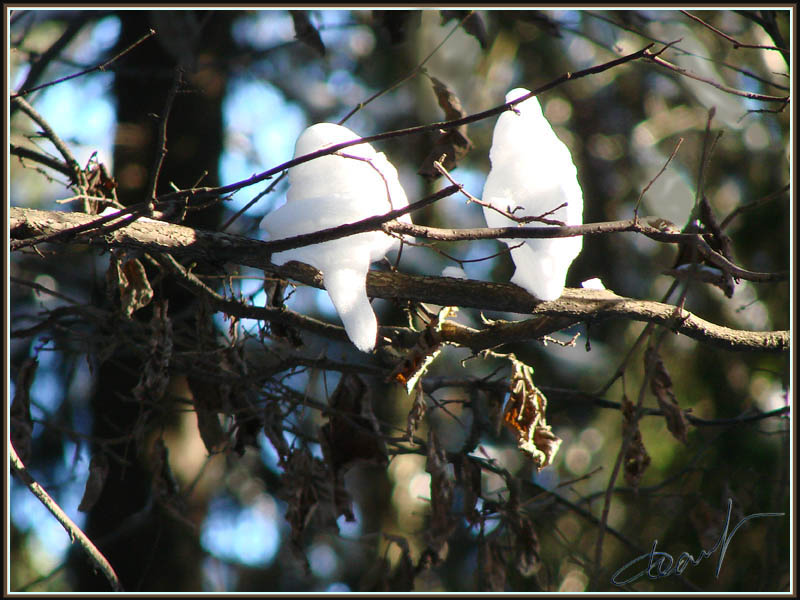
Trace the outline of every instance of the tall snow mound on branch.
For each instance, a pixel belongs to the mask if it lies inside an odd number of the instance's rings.
[[[491,169],[484,186],[483,201],[516,216],[541,216],[570,225],[582,224],[583,202],[582,191],[577,178],[577,172],[569,150],[557,137],[544,115],[536,97],[532,97],[514,106],[516,111],[507,111],[500,116],[495,127],[490,152]],[[568,267],[582,250],[582,236],[565,238],[535,239],[515,239],[501,239],[509,247],[516,269],[511,281],[523,288],[538,299],[545,301],[554,300],[562,295]],[[514,221],[490,208],[483,207],[488,227],[507,227],[517,225]],[[515,88],[506,95],[506,103],[529,93],[525,88]],[[532,221],[529,226],[548,226],[543,223]],[[565,207],[554,209],[565,203]]]
[[[289,187],[285,204],[263,218],[261,228],[274,240],[295,236],[354,222],[406,206],[408,202],[396,170],[383,153],[376,152],[370,144],[364,143],[345,148],[336,154],[317,158],[289,169]],[[365,282],[370,263],[383,258],[387,252],[399,244],[399,240],[378,230],[272,254],[272,261],[279,265],[293,260],[312,265],[322,272],[324,285],[343,323],[349,337],[359,350],[369,352],[375,347],[377,332],[377,320],[367,297]],[[321,122],[308,128],[297,139],[294,157],[299,157],[339,143],[361,139],[357,134],[342,126]],[[410,223],[410,216],[404,215],[400,220]]]

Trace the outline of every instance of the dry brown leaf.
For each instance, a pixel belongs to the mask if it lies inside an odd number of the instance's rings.
[[[16,378],[14,396],[10,408],[10,439],[13,446],[23,464],[27,465],[31,455],[31,449],[33,422],[30,413],[30,390],[38,365],[38,359],[28,357],[21,367]]]
[[[547,425],[545,416],[547,401],[544,395],[533,383],[533,369],[511,355],[512,368],[511,389],[502,420],[516,435],[519,448],[529,454],[533,459],[539,471],[551,464],[561,444],[561,439],[553,434],[551,427]]]
[[[672,382],[666,367],[654,347],[648,347],[645,356],[646,365],[652,365],[651,378],[650,383],[652,392],[656,398],[659,406],[664,415],[668,429],[674,437],[683,443],[688,444],[687,435],[688,423],[683,412],[680,408],[672,386]]]
[[[486,50],[488,42],[488,37],[485,25],[479,13],[475,11],[459,10],[440,10],[440,18],[442,26],[452,19],[463,20],[461,26],[466,33],[474,37],[479,42],[481,49]]]
[[[433,317],[424,330],[419,335],[416,343],[396,366],[386,379],[387,382],[398,382],[404,384],[409,395],[428,368],[441,352],[442,344],[441,328],[446,319],[455,315],[458,307],[443,307],[437,315]]]
[[[326,461],[335,473],[339,474],[359,462],[382,465],[388,464],[385,446],[380,438],[380,430],[369,400],[367,387],[357,375],[344,373],[329,401],[331,410],[329,421],[320,428],[320,441]]]
[[[205,409],[195,407],[199,433],[209,455],[220,452],[225,446],[227,439],[219,419],[218,413]]]
[[[637,493],[642,476],[652,460],[645,449],[635,412],[635,406],[623,395],[622,404],[622,412],[623,416],[622,433],[624,440],[630,433],[631,437],[624,456],[624,474],[625,480]]]
[[[139,260],[134,258],[123,262],[121,267],[118,261],[112,259],[112,266],[116,268],[117,284],[119,288],[122,313],[128,318],[131,318],[132,314],[152,301],[153,292],[143,265]]]
[[[442,162],[443,166],[449,170],[455,168],[472,147],[472,143],[467,134],[467,125],[461,125],[456,128],[443,131],[435,142],[431,150],[418,171],[419,175],[429,178],[438,178],[441,174],[434,166],[434,162]],[[449,87],[435,77],[430,77],[437,100],[445,115],[447,121],[459,119],[466,116],[459,99]]]
[[[307,448],[295,448],[284,463],[284,472],[281,478],[282,485],[278,496],[288,504],[285,517],[291,528],[290,540],[293,550],[304,562],[308,569],[307,557],[301,552],[301,543],[305,532],[314,521],[314,531],[325,530],[338,531],[337,518],[343,515],[348,522],[353,522],[355,517],[352,511],[352,500],[344,488],[340,479],[328,469],[323,461],[313,456]]]
[[[102,452],[97,452],[92,455],[89,467],[89,475],[87,479],[83,496],[77,510],[83,512],[88,512],[95,505],[101,494],[108,476],[109,470],[109,464],[106,455]]]
[[[210,455],[220,451],[225,445],[226,437],[217,413],[224,411],[224,404],[220,395],[220,386],[212,384],[196,377],[189,376],[186,381],[190,389],[197,418],[199,432],[207,451]]]
[[[295,38],[312,48],[322,56],[326,55],[326,49],[318,31],[311,22],[307,11],[301,10],[291,10],[289,11],[293,21],[295,32]]]

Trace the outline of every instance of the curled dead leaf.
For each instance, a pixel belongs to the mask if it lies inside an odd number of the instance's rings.
[[[150,303],[153,297],[153,291],[142,263],[137,258],[121,261],[112,255],[111,263],[109,267],[110,275],[109,280],[116,283],[119,290],[122,314],[126,317],[131,318],[132,314]]]
[[[31,447],[33,427],[33,423],[30,411],[30,390],[38,365],[38,359],[30,357],[24,362],[19,371],[15,383],[15,390],[9,413],[10,439],[13,446],[23,464],[27,465],[31,455]]]
[[[385,446],[380,438],[380,428],[372,410],[367,387],[357,375],[344,373],[329,401],[331,411],[328,422],[320,428],[320,440],[325,458],[335,473],[339,473],[359,462],[384,465],[388,462]]]
[[[652,365],[650,385],[652,392],[656,398],[659,406],[664,415],[668,429],[676,439],[685,444],[689,443],[687,437],[688,423],[684,414],[680,408],[673,389],[671,378],[661,358],[653,347],[649,347],[645,354],[646,365]]]
[[[319,32],[310,21],[308,11],[300,10],[289,10],[290,14],[292,18],[295,31],[295,38],[312,48],[322,56],[326,55],[326,49]]]
[[[428,368],[441,352],[442,345],[441,326],[447,318],[455,315],[458,307],[444,307],[431,320],[419,336],[416,343],[396,366],[386,379],[387,383],[394,381],[404,384],[409,395]]]
[[[452,19],[457,19],[462,21],[461,26],[466,33],[474,37],[478,42],[482,50],[486,50],[488,43],[488,34],[484,23],[479,13],[473,10],[440,10],[440,18],[442,26]]]
[[[89,467],[89,475],[85,487],[83,496],[77,510],[83,512],[88,512],[95,505],[101,494],[108,476],[109,470],[109,464],[106,455],[102,452],[96,452],[91,459]]]
[[[546,421],[545,415],[547,403],[546,397],[533,383],[533,369],[511,355],[512,369],[510,393],[503,416],[503,421],[516,435],[519,448],[532,457],[539,471],[551,464],[560,446],[562,440],[555,435]]]
[[[435,162],[441,162],[446,169],[454,169],[473,146],[467,134],[467,125],[460,126],[443,131],[434,143],[433,147],[418,170],[418,174],[428,178],[436,178],[441,175],[434,165]],[[464,118],[466,114],[457,96],[446,84],[434,77],[430,77],[437,100],[445,115],[445,119],[449,121]]]
[[[623,395],[622,404],[622,412],[623,416],[622,429],[623,440],[630,434],[630,442],[627,447],[624,457],[624,475],[626,483],[638,492],[639,485],[642,477],[650,463],[651,459],[644,446],[636,415],[635,406]]]

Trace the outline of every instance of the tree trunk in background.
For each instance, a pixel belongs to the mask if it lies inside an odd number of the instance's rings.
[[[114,172],[120,200],[127,205],[146,200],[158,150],[160,121],[176,72],[176,65],[181,64],[185,74],[168,119],[167,152],[159,178],[157,193],[170,192],[171,186],[218,185],[218,164],[223,142],[222,102],[227,83],[226,57],[231,50],[230,33],[231,13],[119,11],[122,32],[115,52],[126,48],[152,28],[156,34],[117,63],[114,89],[118,123],[114,151]],[[101,496],[88,515],[86,532],[113,565],[126,591],[200,591],[204,553],[199,543],[199,531],[190,526],[201,524],[207,508],[206,499],[194,494],[186,510],[166,511],[159,487],[165,480],[154,477],[155,440],[178,430],[180,408],[171,397],[176,393],[174,380],[163,397],[147,397],[145,404],[134,401],[132,393],[144,370],[143,357],[134,355],[123,343],[100,366],[91,405],[94,419],[93,432],[96,440],[124,440],[102,446],[109,458],[110,471]],[[154,305],[166,299],[174,337],[174,351],[186,350],[199,326],[208,331],[211,316],[203,326],[195,321],[196,311],[190,310],[191,296],[171,285],[160,284],[155,272],[148,267],[148,275],[154,290],[154,303],[136,312],[133,317],[146,325],[152,317]],[[108,591],[109,585],[80,551],[74,551],[69,565],[79,592]],[[223,211],[219,205],[210,209],[187,214],[185,225],[212,229],[218,226]],[[198,449],[172,445],[170,457]],[[191,315],[178,323],[180,313]]]

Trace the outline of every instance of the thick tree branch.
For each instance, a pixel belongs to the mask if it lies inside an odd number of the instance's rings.
[[[509,284],[371,271],[367,280],[368,294],[373,297],[410,300],[485,310],[560,317],[577,321],[620,318],[661,324],[699,341],[730,350],[784,352],[789,350],[790,335],[788,331],[757,332],[736,330],[716,325],[671,305],[622,297],[606,290],[567,289],[558,301],[538,302],[518,286]],[[229,234],[208,232],[161,222],[136,222],[87,240],[92,244],[105,248],[117,247],[187,258],[212,263],[232,262],[257,268],[319,288],[323,288],[321,273],[312,267],[294,261],[279,267],[269,262],[270,244]],[[463,326],[449,325],[443,328],[445,340],[479,349],[524,339],[535,339],[569,325],[568,320],[553,324],[553,330],[535,320],[509,323],[499,322],[479,332]],[[11,240],[63,231],[91,222],[95,217],[80,213],[51,212],[10,207]],[[255,309],[249,318],[258,318]]]
[[[241,261],[242,255],[257,252],[268,259],[272,253],[340,238],[357,233],[381,229],[388,233],[403,233],[426,239],[445,241],[510,238],[515,239],[566,237],[581,235],[596,235],[624,232],[637,232],[655,240],[669,243],[694,242],[699,255],[733,277],[756,282],[788,281],[788,274],[783,272],[773,273],[752,272],[732,263],[711,248],[701,235],[694,233],[680,233],[672,223],[656,217],[632,220],[559,227],[517,227],[460,229],[440,229],[393,221],[397,217],[427,205],[454,192],[458,186],[450,186],[406,207],[360,221],[302,235],[266,242],[220,233],[173,229],[167,234],[176,238],[173,242],[162,235],[168,231],[162,229],[152,230],[147,224],[131,246],[141,247],[141,242],[154,242],[154,246],[148,245],[146,249],[156,251],[173,251],[184,255],[197,236],[208,240],[209,244],[218,243],[223,256],[217,256],[216,261],[227,257],[242,264],[251,264]],[[131,225],[138,216],[133,214],[126,222],[115,222],[119,216],[134,211],[136,207],[129,207],[114,215],[94,218],[78,213],[48,213],[11,207],[12,232],[18,225],[22,230],[29,224],[21,214],[37,215],[36,220],[44,219],[46,232],[12,235],[11,251],[42,242],[65,242],[79,233],[89,236],[108,238],[112,230],[121,230]],[[124,242],[125,235],[116,238],[117,243]]]

